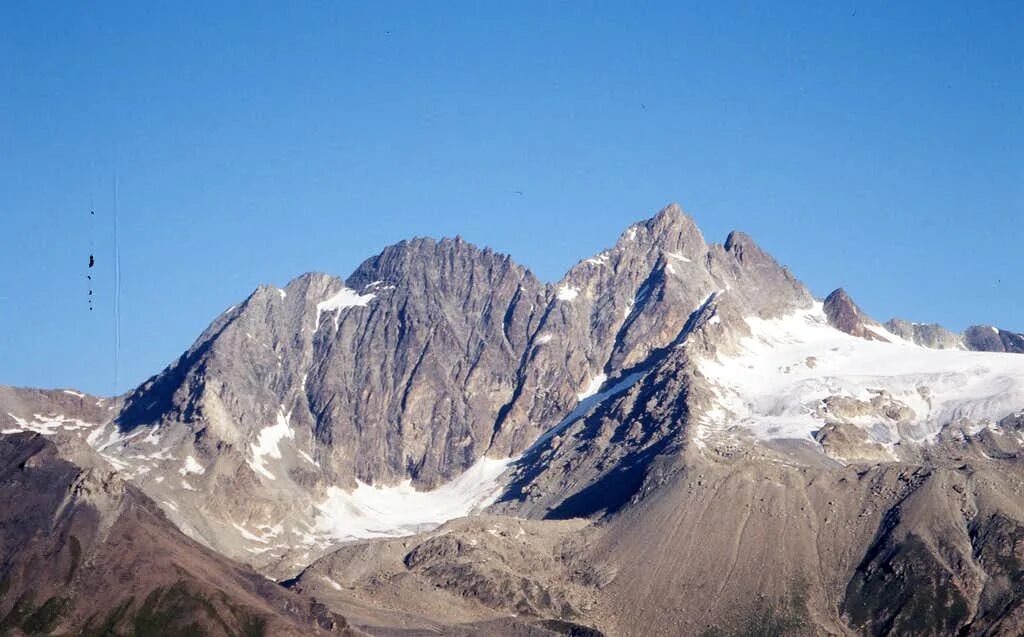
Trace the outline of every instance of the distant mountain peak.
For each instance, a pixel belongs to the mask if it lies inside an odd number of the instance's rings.
[[[616,245],[617,249],[648,249],[656,247],[669,251],[678,251],[682,248],[694,254],[706,249],[706,242],[696,223],[678,204],[672,203],[665,207],[648,219],[629,226],[621,235]]]
[[[875,323],[865,316],[849,294],[844,289],[840,287],[829,294],[825,299],[823,305],[824,312],[830,325],[841,331],[854,336],[871,340],[886,340],[868,328],[868,323]]]
[[[496,252],[488,247],[479,247],[458,237],[437,239],[426,237],[404,240],[386,247],[378,254],[363,261],[346,281],[347,285],[357,289],[376,281],[394,282],[421,277],[423,272],[432,269],[449,278],[466,273],[476,262],[490,269],[507,269],[515,271],[518,276],[527,276],[528,270],[514,262],[509,255]]]

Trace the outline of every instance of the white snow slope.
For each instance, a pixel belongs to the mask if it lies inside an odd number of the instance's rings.
[[[872,439],[884,444],[902,440],[927,443],[945,425],[956,422],[976,431],[1024,408],[1024,355],[924,348],[877,329],[890,343],[870,341],[848,335],[829,326],[820,302],[811,308],[774,320],[746,319],[753,335],[740,341],[740,355],[701,361],[699,371],[715,385],[719,404],[707,414],[697,433],[700,440],[713,430],[745,429],[760,439],[790,438],[807,439],[825,423],[816,413],[826,396],[844,396],[866,401],[883,391],[915,412],[909,426],[899,430],[868,416],[852,422],[870,431]]]
[[[411,534],[438,526],[449,520],[471,514],[492,504],[501,492],[502,485],[498,479],[513,459],[493,459],[484,457],[455,479],[431,491],[416,491],[408,480],[396,486],[388,487],[375,487],[357,481],[357,488],[350,492],[334,487],[328,489],[328,498],[318,506],[317,531],[338,540],[381,537],[394,537]]]

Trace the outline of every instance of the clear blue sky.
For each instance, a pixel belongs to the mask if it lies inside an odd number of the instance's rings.
[[[1024,332],[1024,2],[845,2],[652,4],[612,3],[464,3],[2,3],[0,20],[0,383],[114,392],[112,305],[113,182],[119,181],[122,331],[118,392],[130,388],[175,359],[216,315],[262,283],[280,284],[313,269],[347,276],[360,261],[388,244],[413,235],[455,235],[511,254],[545,280],[555,280],[574,262],[612,244],[623,228],[675,200],[694,216],[710,240],[722,241],[730,228],[744,229],[821,296],[841,285],[873,316],[940,322],[954,329],[985,322]],[[85,274],[91,240],[96,254],[95,311],[88,312]]]

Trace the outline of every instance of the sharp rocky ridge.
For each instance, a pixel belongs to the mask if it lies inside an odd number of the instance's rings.
[[[154,501],[187,536],[278,579],[310,571],[345,541],[425,533],[449,520],[480,511],[543,520],[597,517],[634,533],[642,510],[653,520],[693,495],[698,473],[733,484],[736,466],[790,466],[827,475],[855,466],[933,466],[951,462],[984,439],[986,457],[1020,453],[1019,415],[1024,407],[1024,335],[980,325],[958,335],[937,325],[871,319],[842,288],[821,301],[747,235],[733,231],[722,244],[708,243],[690,217],[674,204],[623,231],[614,246],[576,264],[556,283],[544,283],[509,257],[456,239],[415,238],[386,248],[343,279],[320,273],[303,274],[282,288],[264,286],[216,318],[184,355],[125,396],[99,399],[75,392],[3,388],[0,421],[4,433],[29,430],[53,437],[64,456],[83,466],[112,468]],[[831,630],[852,620],[840,610],[813,623]],[[857,587],[878,585],[867,560]]]

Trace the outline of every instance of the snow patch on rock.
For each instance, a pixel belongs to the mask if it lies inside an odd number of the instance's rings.
[[[340,317],[340,310],[352,307],[364,307],[376,296],[373,293],[362,295],[351,289],[345,287],[324,301],[317,303],[316,310],[315,327],[319,328],[322,314],[326,312],[338,312],[334,317],[335,330],[337,329]]]
[[[582,401],[598,393],[603,384],[607,381],[607,376],[605,373],[601,373],[591,379],[585,389],[581,392],[577,394],[579,401]]]
[[[268,539],[259,535],[254,534],[244,527],[236,523],[232,523],[232,526],[238,531],[242,538],[250,541],[262,543],[268,543]]]
[[[289,424],[290,414],[285,414],[282,409],[278,409],[277,420],[275,424],[264,428],[259,432],[257,442],[251,445],[252,458],[248,463],[251,468],[258,473],[272,480],[277,478],[268,470],[264,458],[281,459],[281,453],[279,444],[284,438],[295,440],[295,431]]]
[[[677,253],[669,252],[665,252],[665,255],[675,260],[685,263],[692,263],[692,260],[681,254]]]
[[[513,458],[495,459],[483,457],[455,479],[431,491],[417,491],[409,479],[396,486],[380,487],[372,486],[357,480],[357,489],[348,491],[335,487],[328,488],[326,499],[316,505],[319,512],[315,529],[319,534],[342,540],[410,535],[434,528],[449,520],[469,515],[485,508],[497,500],[503,486],[499,479]]]
[[[94,427],[95,425],[81,420],[67,417],[63,415],[50,415],[34,414],[32,420],[18,417],[8,411],[9,416],[16,422],[16,428],[3,429],[0,433],[5,434],[17,433],[21,431],[31,431],[45,435],[54,435],[61,431],[72,431]]]
[[[320,467],[320,464],[311,456],[305,452],[301,450],[297,450],[298,455],[306,461],[311,464],[317,467]]]
[[[205,473],[205,469],[192,455],[188,455],[184,462],[184,466],[179,471],[180,475],[185,476],[191,473],[194,474],[201,475]]]
[[[579,293],[578,289],[570,286],[561,286],[557,293],[557,298],[560,300],[570,302],[574,301],[577,297]]]
[[[339,591],[342,590],[342,586],[336,581],[327,576],[323,576],[323,580],[334,589]]]

